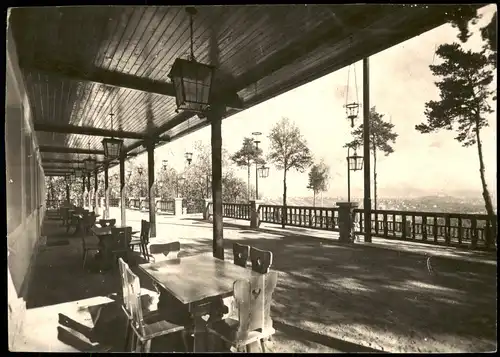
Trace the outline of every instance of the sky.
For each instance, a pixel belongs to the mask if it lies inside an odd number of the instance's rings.
[[[434,56],[435,50],[440,44],[458,42],[457,35],[458,31],[449,25],[444,25],[370,57],[370,104],[393,123],[399,136],[394,146],[394,153],[386,157],[379,154],[377,158],[377,173],[379,197],[393,197],[441,194],[455,195],[459,192],[474,191],[480,198],[481,187],[478,156],[476,145],[465,149],[453,138],[457,135],[452,131],[443,131],[433,134],[421,134],[414,129],[415,125],[425,121],[424,109],[426,101],[439,99],[439,93],[434,83],[436,79],[429,70],[429,64],[438,64],[439,58]],[[316,162],[322,159],[330,168],[329,190],[324,193],[324,197],[345,197],[347,192],[346,151],[343,145],[351,139],[351,128],[345,112],[348,67],[339,70],[223,120],[222,125],[223,148],[232,153],[240,148],[244,137],[256,131],[263,133],[260,146],[265,154],[269,154],[269,141],[267,136],[274,124],[284,116],[295,122],[306,140]],[[159,168],[163,159],[167,159],[172,166],[179,170],[185,166],[184,153],[193,149],[196,140],[210,146],[210,126],[200,130],[155,150],[156,164]],[[492,194],[496,191],[496,111],[488,117],[489,126],[481,131],[487,183]],[[282,190],[283,172],[275,169],[271,163],[269,178],[259,179],[259,194],[273,198],[280,197]],[[288,197],[311,196],[311,191],[307,189],[307,171],[303,173],[292,171],[287,175]],[[496,9],[496,5],[490,5],[479,10],[483,16],[477,25],[471,27],[473,35],[464,47],[479,51],[482,41],[478,29],[488,22]],[[362,61],[350,66],[349,103],[355,99],[354,68],[356,72],[358,99],[362,102]],[[355,198],[363,196],[363,171],[351,173],[351,195]],[[246,181],[246,168],[235,169],[239,176]],[[141,155],[134,161],[146,163],[146,155]],[[363,121],[361,107],[357,125]],[[254,169],[250,182],[255,183]]]

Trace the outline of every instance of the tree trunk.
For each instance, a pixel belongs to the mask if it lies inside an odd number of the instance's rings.
[[[377,164],[376,154],[376,150],[374,147],[373,152],[373,156],[374,160],[373,162],[374,180],[374,210],[377,210],[377,170],[376,172]]]
[[[285,228],[286,218],[286,195],[287,191],[286,180],[286,168],[284,169],[283,188],[283,198],[282,217],[281,216],[282,224],[282,228]]]
[[[315,207],[315,201],[316,195],[316,191],[313,190],[313,207]]]
[[[476,137],[480,168],[480,175],[482,186],[483,191],[482,193],[485,204],[486,211],[489,218],[491,229],[490,234],[491,240],[490,244],[496,241],[496,228],[495,230],[496,224],[495,213],[493,207],[491,199],[487,186],[485,178],[485,169],[482,152],[482,144],[480,138],[480,131],[477,122],[476,125]]]
[[[248,163],[247,168],[247,199],[248,203],[250,200],[250,174],[251,176],[250,169],[250,163]]]

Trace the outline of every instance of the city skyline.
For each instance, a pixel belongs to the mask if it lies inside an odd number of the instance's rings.
[[[395,131],[399,136],[394,147],[395,152],[387,157],[379,154],[377,158],[378,194],[382,197],[392,190],[411,195],[413,191],[425,194],[444,194],[462,191],[481,192],[477,147],[464,148],[453,138],[457,135],[452,131],[444,131],[433,134],[420,134],[414,129],[415,125],[425,121],[424,110],[425,102],[439,97],[429,65],[439,60],[434,55],[435,49],[442,43],[458,42],[457,36],[458,30],[447,24],[370,57],[370,104],[395,125]],[[346,166],[346,150],[342,146],[351,139],[351,129],[344,110],[348,68],[346,67],[235,115],[223,121],[222,126],[223,148],[233,153],[239,149],[245,136],[250,136],[253,131],[263,132],[261,146],[265,154],[269,154],[269,141],[266,137],[274,124],[282,117],[287,116],[296,123],[307,141],[316,161],[323,159],[330,168],[330,188],[324,195],[333,197],[346,195],[347,189]],[[156,166],[161,165],[161,159],[167,159],[170,165],[179,170],[184,167],[184,152],[192,151],[196,140],[210,146],[210,127],[206,127],[155,150]],[[496,111],[488,116],[489,126],[481,131],[487,183],[492,196],[496,196]],[[271,163],[270,177],[259,180],[259,192],[265,195],[273,196],[282,191],[283,171],[277,171]],[[307,171],[301,174],[291,170],[287,175],[288,196],[306,196],[312,194],[307,188]],[[481,41],[478,29],[489,21],[495,10],[495,5],[489,5],[478,11],[483,15],[479,22],[470,28],[473,35],[465,46],[474,50],[480,49]],[[363,172],[356,172],[351,175],[351,189],[354,194],[363,190]],[[358,61],[356,68],[359,101],[362,101],[362,64]],[[236,169],[236,174],[246,182],[247,178],[246,169]],[[355,91],[353,77],[353,66],[351,66],[350,99]],[[138,163],[146,162],[145,154],[135,158]],[[362,107],[356,125],[362,123]],[[251,185],[255,183],[255,177],[252,169]]]

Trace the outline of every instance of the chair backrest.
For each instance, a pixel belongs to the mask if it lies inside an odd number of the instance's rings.
[[[272,295],[277,284],[277,272],[274,271],[260,276],[255,276],[248,280],[236,280],[233,286],[234,297],[238,311],[239,319],[239,325],[235,340],[242,341],[248,339],[250,332],[257,330],[263,332],[272,328],[272,320],[270,314],[270,308],[272,300]]]
[[[252,270],[259,273],[264,274],[269,272],[269,269],[272,264],[272,252],[256,249],[258,248],[250,247],[250,258],[252,265]]]
[[[142,308],[140,294],[140,281],[138,277],[132,271],[127,265],[123,265],[124,271],[124,278],[126,289],[124,292],[130,313],[131,321],[136,330],[142,335],[146,334],[145,333],[144,328],[144,321],[142,312]]]
[[[234,264],[235,264],[242,267],[246,267],[247,261],[249,257],[250,251],[250,246],[237,243],[233,243],[233,260]]]
[[[141,229],[140,238],[143,243],[148,244],[149,244],[150,228],[150,224],[149,222],[145,220],[141,220]]]
[[[100,219],[99,222],[100,226],[103,227],[114,227],[116,224],[116,219]]]
[[[181,248],[179,240],[174,242],[167,243],[161,244],[152,244],[149,248],[150,253],[153,257],[155,262],[167,260],[177,259]]]
[[[132,228],[130,227],[123,227],[121,228],[111,227],[111,232],[113,237],[110,244],[112,250],[117,251],[117,250],[124,251],[128,250],[128,246],[131,240],[131,236]]]
[[[129,320],[133,319],[132,318],[132,314],[129,301],[128,286],[128,278],[127,269],[129,269],[129,267],[127,263],[120,257],[118,260],[121,279],[122,291],[123,302],[122,307]]]

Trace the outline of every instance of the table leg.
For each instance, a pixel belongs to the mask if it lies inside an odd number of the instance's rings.
[[[194,316],[194,348],[193,352],[206,352],[206,343],[205,345],[206,339],[205,341],[206,333],[206,323],[202,316]]]

